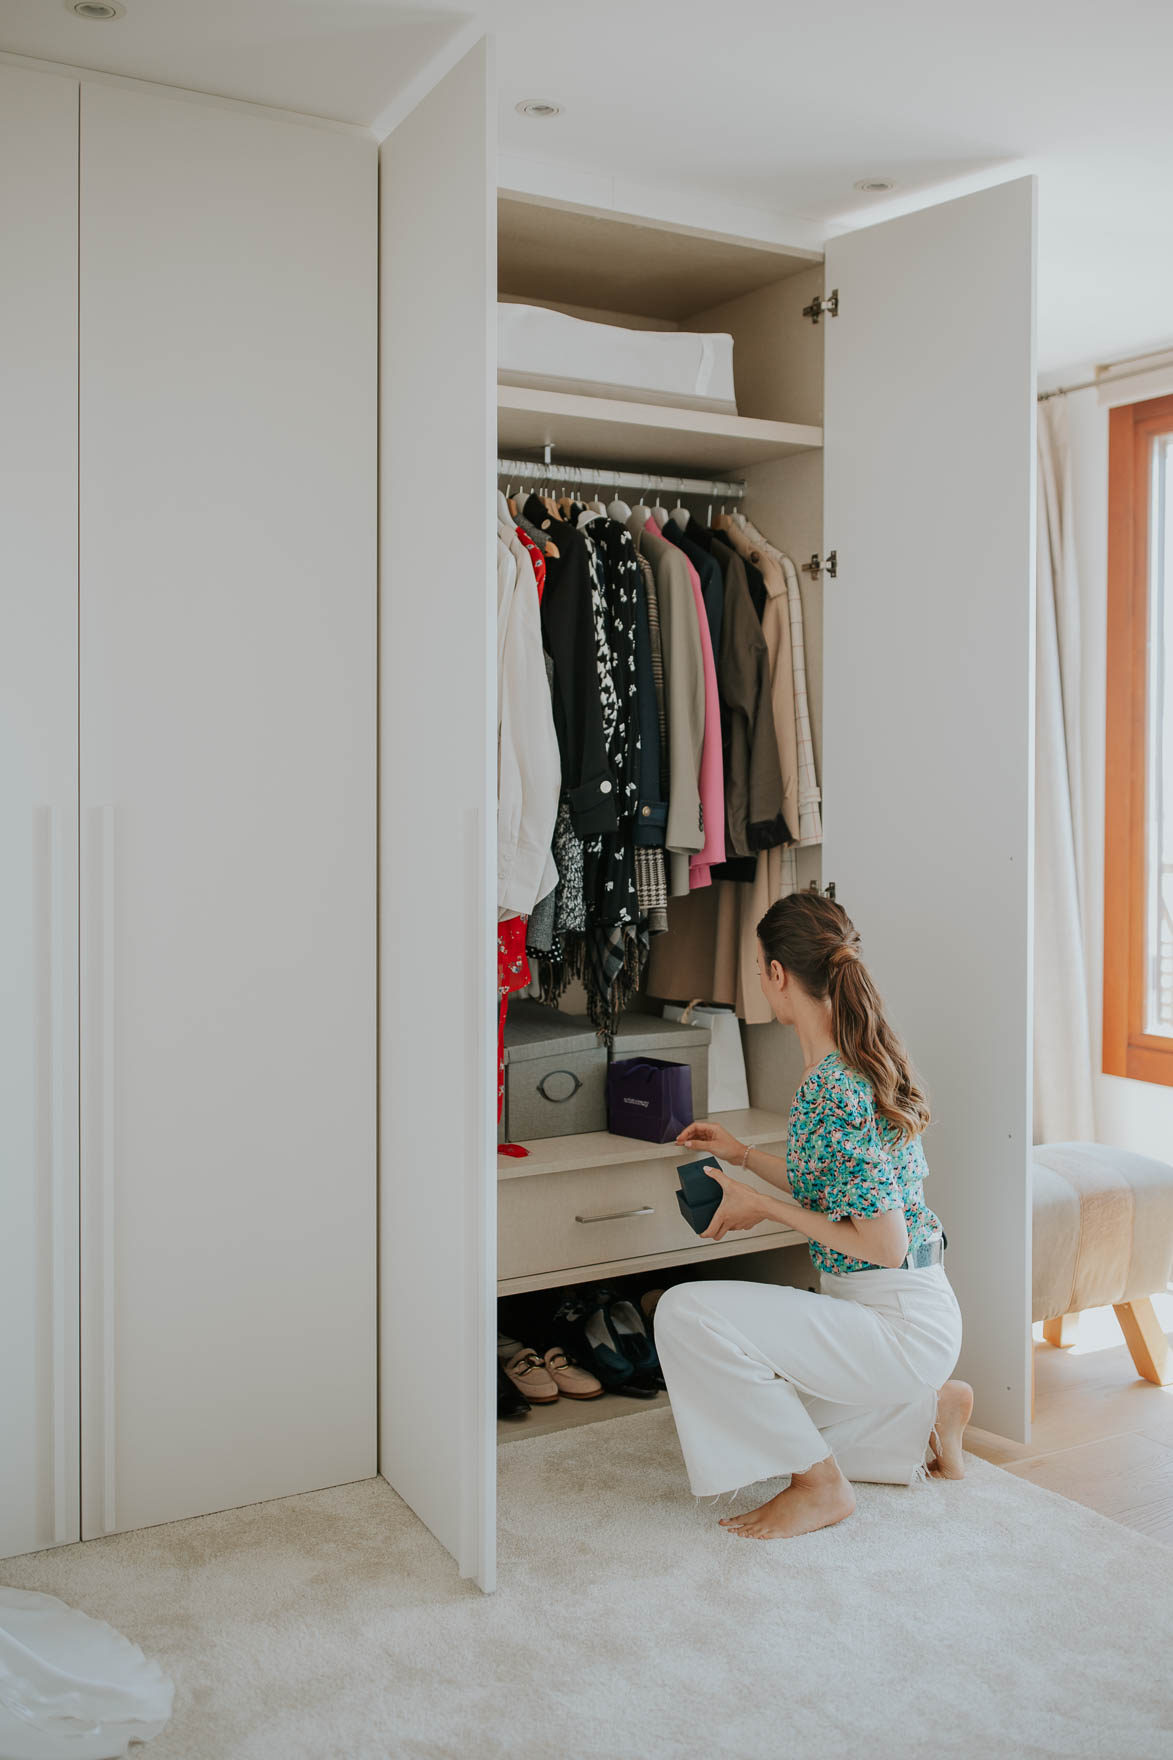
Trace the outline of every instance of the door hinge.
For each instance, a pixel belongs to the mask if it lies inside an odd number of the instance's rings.
[[[813,553],[809,561],[801,565],[803,571],[817,578],[824,570],[830,578],[837,578],[837,549],[828,552],[824,562],[817,552]]]
[[[821,315],[825,314],[831,317],[839,316],[839,289],[835,289],[825,298],[817,295],[812,302],[803,308],[803,316],[809,317],[814,324],[818,324]]]

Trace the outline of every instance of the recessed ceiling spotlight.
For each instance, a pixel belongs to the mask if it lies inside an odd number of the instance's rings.
[[[562,105],[551,101],[533,99],[521,101],[514,106],[518,114],[529,117],[540,119],[546,119],[554,117],[562,113]]]
[[[897,187],[894,180],[879,177],[859,179],[853,186],[858,191],[869,193],[878,193],[890,191]]]
[[[66,0],[66,8],[83,20],[92,21],[108,21],[124,16],[127,8],[117,0]]]

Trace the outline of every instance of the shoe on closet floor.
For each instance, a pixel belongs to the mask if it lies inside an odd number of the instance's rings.
[[[655,1392],[663,1389],[665,1385],[654,1344],[641,1313],[631,1301],[606,1286],[600,1286],[592,1294],[604,1314],[609,1329],[619,1350],[632,1363],[637,1379],[652,1386]]]
[[[514,1419],[523,1417],[532,1409],[529,1401],[505,1372],[503,1365],[499,1361],[497,1381],[497,1415],[499,1419]]]
[[[650,1332],[652,1330],[655,1309],[660,1299],[665,1292],[659,1287],[642,1292],[639,1304]]]
[[[625,1354],[607,1323],[605,1312],[594,1300],[574,1293],[564,1300],[554,1318],[554,1330],[569,1354],[593,1372],[606,1390],[636,1398],[653,1398],[658,1390],[655,1385],[648,1385]]]
[[[572,1399],[587,1400],[600,1397],[604,1391],[602,1384],[594,1375],[576,1363],[571,1362],[562,1346],[552,1346],[544,1353],[544,1363],[548,1372],[557,1385],[560,1395]]]
[[[538,1355],[532,1348],[524,1347],[503,1365],[505,1374],[531,1406],[555,1402],[559,1397],[559,1386]]]

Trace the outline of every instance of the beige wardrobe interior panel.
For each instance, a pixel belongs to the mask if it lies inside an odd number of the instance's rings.
[[[570,204],[558,204],[502,190],[498,200],[499,287],[507,292],[539,297],[560,304],[571,303],[679,320],[693,312],[737,297],[820,262],[818,253],[802,248],[748,243],[744,240]]]
[[[821,427],[823,419],[823,340],[828,319],[816,325],[802,311],[823,289],[825,268],[818,262],[791,276],[721,304],[694,310],[680,326],[687,331],[731,333],[734,338],[733,363],[738,413],[744,417],[809,424]]]

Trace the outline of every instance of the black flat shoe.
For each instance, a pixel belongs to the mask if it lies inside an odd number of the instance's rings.
[[[510,1419],[522,1417],[532,1410],[530,1403],[505,1373],[502,1364],[498,1360],[497,1393],[497,1415],[499,1419]]]
[[[632,1302],[606,1286],[601,1286],[592,1291],[592,1298],[602,1311],[615,1346],[633,1366],[636,1382],[658,1391],[664,1388],[665,1384],[653,1341],[643,1316]]]
[[[607,1391],[639,1399],[654,1397],[658,1389],[637,1373],[632,1363],[622,1350],[607,1324],[604,1311],[591,1300],[573,1294],[566,1298],[555,1313],[553,1327],[556,1337],[568,1354],[593,1373]]]

